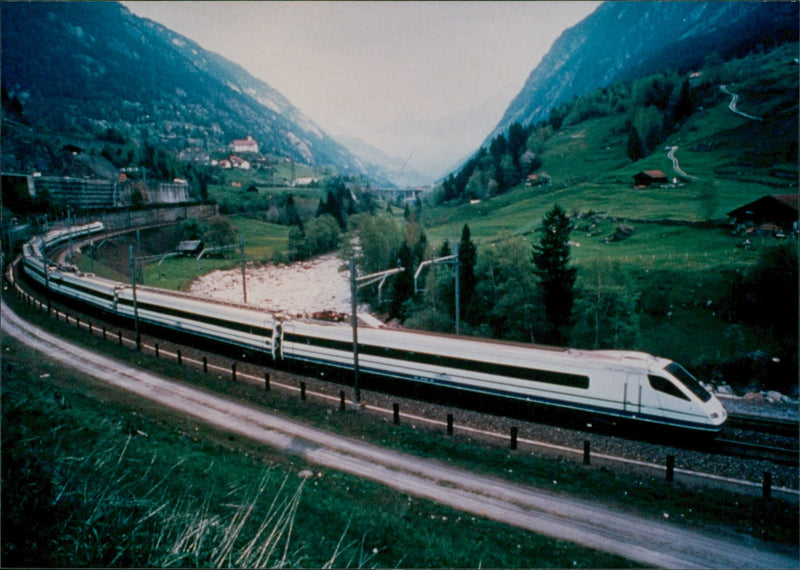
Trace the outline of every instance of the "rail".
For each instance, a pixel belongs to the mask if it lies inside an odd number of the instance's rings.
[[[796,420],[755,416],[739,414],[729,414],[726,425],[731,428],[788,437],[797,436],[800,432],[800,423]]]
[[[746,459],[766,461],[778,464],[796,466],[800,460],[800,451],[795,448],[787,448],[718,438],[715,440],[716,448],[716,452],[720,454],[734,456],[739,458]]]

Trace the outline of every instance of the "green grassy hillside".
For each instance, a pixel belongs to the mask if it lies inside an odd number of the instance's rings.
[[[796,347],[797,337],[788,339],[770,328],[752,326],[721,318],[721,307],[730,301],[732,282],[748,273],[763,253],[780,242],[772,237],[750,237],[750,247],[742,248],[743,236],[732,235],[732,226],[727,225],[727,212],[766,195],[797,193],[798,45],[794,44],[734,61],[707,66],[695,81],[707,81],[711,86],[705,99],[697,103],[694,113],[650,154],[634,163],[627,156],[630,103],[623,111],[561,127],[536,150],[543,163],[538,172],[551,176],[550,185],[530,188],[520,184],[505,193],[474,203],[437,205],[426,211],[424,219],[429,242],[437,246],[444,240],[458,241],[463,225],[468,224],[479,251],[504,236],[523,235],[536,244],[543,215],[557,203],[574,216],[575,228],[571,235],[571,259],[579,269],[576,286],[580,289],[601,268],[619,267],[631,277],[632,294],[639,298],[641,337],[635,348],[678,359],[714,378],[741,383],[758,382],[753,378],[726,374],[724,364],[738,361],[758,350],[788,358]],[[637,172],[656,168],[678,182],[665,187],[634,188],[633,177]],[[721,84],[739,95],[737,109],[762,120],[744,118],[728,108],[732,97],[718,89]],[[632,235],[621,241],[608,241],[622,223],[634,228]],[[786,365],[781,382],[786,386],[797,386],[791,363]],[[668,153],[675,146],[674,155],[686,176],[675,170]],[[788,238],[796,251],[796,235]]]

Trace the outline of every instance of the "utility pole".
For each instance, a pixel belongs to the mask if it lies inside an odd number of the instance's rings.
[[[356,284],[356,279],[355,258],[351,257],[349,262],[351,293],[351,319],[353,342],[353,350],[354,362],[353,366],[354,376],[354,399],[357,406],[360,405],[361,399],[360,395],[359,378],[358,340],[357,316],[356,314],[357,306],[356,293],[357,289]]]
[[[139,327],[138,308],[136,289],[136,281],[135,266],[134,249],[132,244],[129,245],[130,268],[132,291],[134,315],[135,334],[137,351],[141,351],[141,339]]]
[[[456,241],[454,245],[455,283],[455,334],[460,335],[460,265],[459,250],[460,242]]]
[[[246,274],[245,256],[244,243],[244,236],[240,235],[241,266],[242,277],[243,295],[243,300],[244,304],[247,304]]]
[[[375,283],[379,283],[379,292],[387,278],[398,273],[405,271],[405,268],[401,267],[356,277],[355,258],[350,258],[349,266],[350,272],[351,300],[351,322],[353,334],[354,376],[354,398],[356,405],[360,405],[359,370],[358,347],[357,312],[357,304],[356,295],[357,289]]]
[[[138,272],[138,278],[140,283],[144,285],[144,274],[142,261],[141,242],[140,230],[138,229],[136,230],[137,250]]]
[[[48,316],[50,315],[51,307],[51,299],[52,295],[49,294],[50,289],[49,270],[49,261],[43,247],[44,241],[42,243],[42,257],[44,265],[46,288],[48,291],[47,298]]]

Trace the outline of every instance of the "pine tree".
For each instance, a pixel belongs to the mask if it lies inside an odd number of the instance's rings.
[[[471,238],[471,232],[469,227],[466,223],[463,227],[458,253],[459,267],[460,308],[462,317],[468,322],[472,322],[472,318],[471,306],[474,295],[477,282],[475,274],[475,267],[477,263],[477,249]]]
[[[557,204],[543,218],[542,237],[539,245],[534,245],[533,260],[536,267],[535,273],[540,281],[545,313],[545,328],[543,340],[547,343],[561,345],[567,342],[565,331],[569,330],[574,299],[574,286],[577,270],[569,266],[570,247],[568,243],[572,225],[571,221],[561,207]]]
[[[641,141],[636,128],[631,126],[631,129],[627,145],[627,155],[634,162],[644,158],[644,154]]]

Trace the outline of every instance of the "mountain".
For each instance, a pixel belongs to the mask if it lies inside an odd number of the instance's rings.
[[[231,140],[253,135],[261,151],[317,166],[330,166],[342,173],[366,174],[363,164],[266,83],[253,77],[239,66],[152,21],[137,17],[117,2],[3,2],[2,7],[2,88],[20,102],[37,127],[68,133],[95,134],[111,128],[127,136],[159,142],[173,148],[199,144],[209,150],[226,147]]]
[[[430,184],[431,178],[420,173],[408,166],[409,160],[391,156],[360,138],[346,135],[336,135],[335,138],[346,147],[363,162],[371,174],[373,181],[382,186],[393,187],[411,187],[426,186]]]
[[[484,141],[485,146],[497,135],[505,132],[515,122],[525,125],[547,119],[550,110],[561,103],[599,88],[618,82],[637,78],[665,68],[686,71],[698,66],[714,52],[724,59],[743,55],[759,47],[798,40],[798,4],[794,2],[726,2],[606,2],[583,21],[564,32],[529,76],[524,86],[508,107],[499,123]]]
[[[377,128],[367,137],[371,143],[393,156],[402,157],[403,161],[408,160],[407,168],[412,168],[426,177],[428,182],[440,179],[448,172],[450,168],[472,152],[506,107],[516,92],[516,87],[502,85],[497,87],[496,93],[472,107],[455,110],[450,114],[432,119],[418,116],[406,116],[398,118]]]

